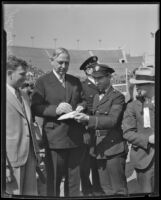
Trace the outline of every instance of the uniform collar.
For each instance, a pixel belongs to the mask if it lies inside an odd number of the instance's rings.
[[[93,83],[95,86],[95,82],[93,78],[87,76],[87,79]]]

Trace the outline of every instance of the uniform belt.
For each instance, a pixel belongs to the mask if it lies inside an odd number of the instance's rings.
[[[109,131],[107,130],[96,130],[95,134],[97,137],[102,136],[103,136],[107,135]]]

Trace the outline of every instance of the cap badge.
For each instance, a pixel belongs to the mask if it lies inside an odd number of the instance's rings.
[[[95,71],[99,71],[100,67],[101,66],[96,65],[98,66],[95,66]]]

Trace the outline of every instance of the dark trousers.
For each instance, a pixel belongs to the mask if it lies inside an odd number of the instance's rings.
[[[148,168],[142,170],[136,169],[137,176],[137,180],[139,187],[139,193],[150,193],[154,192],[154,161],[153,159],[151,163],[148,167]]]
[[[125,156],[119,156],[109,159],[98,159],[97,162],[99,174],[101,187],[105,194],[108,195],[126,195],[127,193],[127,185],[125,173],[125,164],[126,160]]]
[[[78,148],[62,149],[47,149],[46,152],[46,159],[45,161],[46,165],[47,179],[47,195],[50,196],[60,196],[60,186],[62,178],[65,177],[65,186],[64,190],[65,196],[80,196],[80,165],[81,149],[79,146]]]
[[[90,148],[90,146],[85,144],[84,143],[82,152],[83,151],[80,167],[80,173],[81,181],[82,191],[85,195],[86,194],[94,192],[100,192],[101,190],[99,179],[99,176],[97,166],[97,161],[95,157],[93,157],[89,154]],[[91,171],[91,179],[93,180],[90,180],[90,169]]]

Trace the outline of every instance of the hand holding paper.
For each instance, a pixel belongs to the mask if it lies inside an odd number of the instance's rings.
[[[89,116],[83,113],[77,113],[79,112],[75,113],[74,118],[77,122],[81,123],[86,122],[89,120]]]
[[[65,102],[63,102],[59,104],[56,110],[57,115],[60,115],[64,113],[68,113],[72,111],[72,106],[69,104]]]
[[[80,105],[78,105],[76,109],[77,112],[80,112],[84,110],[84,107]]]

